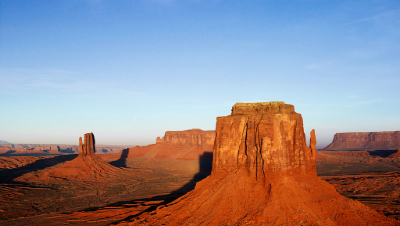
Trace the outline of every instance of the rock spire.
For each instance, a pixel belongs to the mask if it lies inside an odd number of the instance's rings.
[[[92,133],[86,133],[84,136],[84,142],[82,145],[82,137],[79,138],[79,155],[81,156],[94,155],[95,153],[95,141],[94,134]]]

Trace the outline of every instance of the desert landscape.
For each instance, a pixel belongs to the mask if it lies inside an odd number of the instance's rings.
[[[316,140],[315,131],[311,131],[310,147],[306,146],[301,115],[295,112],[293,106],[280,102],[268,102],[251,104],[237,104],[232,107],[232,115],[217,118],[216,131],[193,129],[182,131],[166,131],[163,138],[157,137],[155,144],[127,148],[117,153],[98,153],[94,133],[88,133],[79,139],[78,154],[65,154],[37,156],[0,156],[1,218],[1,225],[399,225],[400,215],[399,185],[400,163],[400,149],[392,150],[397,141],[397,132],[367,133],[355,137],[351,134],[340,134],[341,139],[334,138],[332,143],[323,150],[316,150]]]
[[[259,1],[109,0],[0,0],[0,226],[115,225],[209,225],[213,226],[238,225],[400,225],[400,0],[326,1]]]

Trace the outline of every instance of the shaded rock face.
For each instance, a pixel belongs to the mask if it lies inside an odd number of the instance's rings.
[[[394,153],[389,156],[391,158],[400,158],[400,148],[398,148],[398,150]]]
[[[336,133],[333,140],[331,144],[324,148],[323,150],[396,150],[400,145],[400,131],[392,131],[390,132],[363,132],[341,133]]]
[[[79,138],[79,155],[81,156],[94,155],[95,153],[95,141],[94,134],[92,133],[86,133],[84,136],[84,142],[82,145],[82,137]]]
[[[258,179],[260,177],[265,178],[267,174],[292,171],[298,174],[305,174],[310,173],[316,175],[315,158],[316,151],[315,148],[316,142],[314,130],[311,134],[311,148],[307,147],[305,137],[302,116],[294,111],[294,106],[280,102],[268,102],[264,103],[248,104],[238,103],[233,106],[231,116],[217,117],[216,134],[216,138],[214,150],[213,173],[218,173],[222,171],[230,171],[244,168]]]
[[[156,142],[157,144],[164,143],[178,144],[185,145],[213,145],[214,143],[215,135],[215,131],[204,131],[200,129],[190,129],[192,130],[178,131],[166,131],[164,136],[163,138],[157,137]]]

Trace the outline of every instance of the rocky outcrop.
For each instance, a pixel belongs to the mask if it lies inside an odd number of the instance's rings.
[[[310,148],[306,146],[302,117],[294,111],[294,106],[279,102],[246,104],[240,103],[233,106],[231,116],[217,117],[216,136],[213,152],[214,157],[212,172],[210,176],[197,183],[195,189],[173,202],[152,212],[142,214],[129,225],[399,225],[396,221],[379,214],[360,203],[339,195],[332,186],[316,176],[315,155],[316,140],[314,131],[311,132]]]
[[[389,158],[399,158],[400,160],[400,148],[398,148],[398,150],[394,153],[389,156]]]
[[[238,103],[233,106],[231,115],[217,118],[216,132],[217,132],[214,150],[213,173],[217,173],[220,171],[230,171],[244,168],[257,177],[264,177],[270,173],[292,171],[303,174],[308,173],[316,174],[315,165],[315,146],[316,142],[314,130],[312,133],[312,148],[308,148],[306,144],[302,118],[300,114],[296,113],[293,105],[284,104],[283,102],[268,102],[266,103],[248,104]]]
[[[214,143],[215,135],[215,131],[204,131],[200,129],[190,129],[192,130],[176,131],[166,131],[164,136],[163,138],[157,137],[156,142],[156,144],[163,143],[179,144],[186,145],[213,145]]]
[[[84,136],[84,143],[82,143],[82,137],[79,138],[79,149],[78,151],[80,156],[95,155],[95,139],[93,133],[86,133]]]
[[[392,131],[388,132],[363,132],[341,133],[335,133],[332,143],[327,146],[322,150],[396,150],[400,145],[400,131]]]
[[[143,158],[164,159],[168,158],[172,159],[185,160],[196,160],[206,153],[207,156],[211,156],[213,148],[215,137],[215,131],[204,131],[200,129],[190,129],[192,130],[176,131],[167,131],[162,139],[158,136],[156,140],[156,144],[153,144],[145,146],[137,146],[123,150],[120,155],[125,158]]]
[[[84,136],[84,141],[82,144],[82,137],[79,138],[79,153],[78,157],[55,169],[44,175],[44,177],[48,176],[53,177],[68,179],[72,179],[77,178],[82,176],[93,175],[102,176],[100,175],[105,174],[114,173],[121,170],[119,168],[115,167],[104,161],[95,154],[95,139],[93,133],[86,133]]]

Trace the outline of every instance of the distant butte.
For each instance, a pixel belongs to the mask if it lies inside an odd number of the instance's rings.
[[[217,118],[216,135],[213,151],[212,175],[197,183],[195,189],[175,201],[152,212],[142,214],[127,224],[132,225],[400,225],[397,221],[390,219],[365,206],[359,202],[346,198],[338,194],[333,186],[317,177],[316,172],[316,141],[314,129],[311,133],[311,147],[306,146],[302,116],[294,111],[294,107],[283,102],[266,102],[262,103],[238,103],[233,106],[231,115]]]
[[[342,151],[347,150],[397,150],[400,146],[400,131],[389,131],[385,132],[359,132],[339,133],[335,133],[332,143],[327,146],[322,150],[338,150]]]
[[[204,131],[200,129],[189,129],[191,130],[177,131],[166,131],[163,138],[157,137],[156,140],[156,144],[153,144],[145,146],[138,146],[123,150],[120,155],[126,158],[142,158],[165,159],[169,159],[190,160],[199,159],[201,155],[211,156],[213,148],[215,137],[215,131]]]
[[[115,167],[104,161],[95,154],[95,139],[93,133],[86,133],[84,136],[84,143],[82,143],[82,137],[79,138],[79,153],[78,157],[51,171],[49,174],[54,177],[60,177],[68,179],[76,178],[85,175],[99,175],[122,170],[116,167]]]

